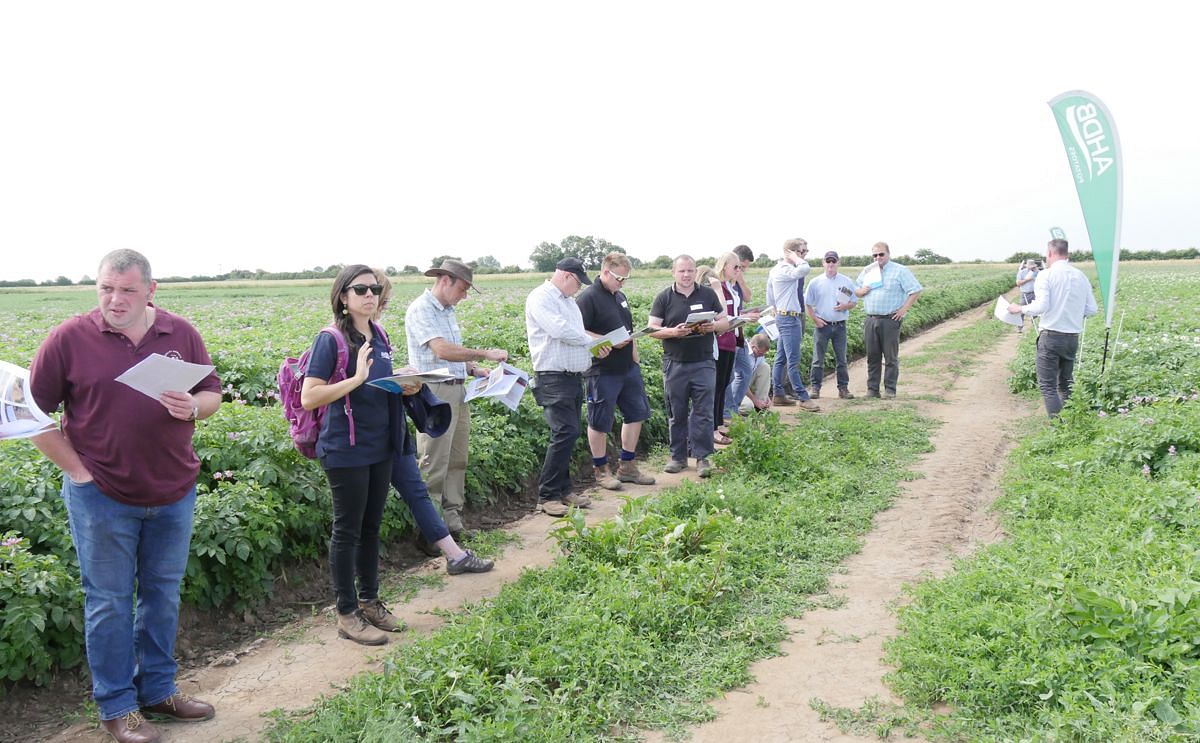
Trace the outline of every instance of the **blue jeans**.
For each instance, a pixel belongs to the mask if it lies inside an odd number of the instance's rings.
[[[779,395],[784,394],[785,375],[800,400],[810,400],[799,370],[800,358],[800,349],[803,333],[803,322],[800,316],[780,315],[775,318],[779,333],[772,375],[774,394]]]
[[[848,390],[847,345],[847,332],[845,320],[837,322],[828,322],[822,327],[816,327],[814,333],[814,349],[810,377],[812,389],[820,390],[823,380],[825,355],[828,345],[832,342],[836,365],[836,374],[837,386],[839,390]]]
[[[116,719],[145,706],[156,705],[178,692],[175,683],[177,665],[173,656],[178,624],[180,586],[188,561],[196,494],[194,486],[182,500],[166,506],[144,507],[126,505],[104,495],[94,482],[78,485],[65,476],[61,493],[68,511],[69,525],[79,562],[84,594],[84,634],[95,699],[102,720]]]
[[[753,362],[749,345],[737,348],[734,360],[733,375],[726,393],[725,408],[725,417],[731,419],[738,414],[740,404],[745,397],[750,384],[750,380],[753,369]]]
[[[432,502],[426,484],[422,478],[415,455],[410,454],[395,454],[392,461],[391,483],[410,510],[424,539],[433,544],[451,533]]]

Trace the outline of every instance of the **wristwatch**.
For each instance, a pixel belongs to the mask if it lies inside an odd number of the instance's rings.
[[[192,405],[192,411],[190,417],[186,420],[191,421],[196,421],[198,418],[199,410],[198,405]]]

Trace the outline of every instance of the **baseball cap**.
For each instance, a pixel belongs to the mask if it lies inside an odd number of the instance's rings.
[[[575,275],[583,285],[590,285],[592,282],[586,273],[582,261],[576,257],[567,257],[560,260],[556,265],[556,269],[567,271]]]
[[[824,258],[826,261],[832,259],[836,261],[840,260],[839,256],[837,252],[832,250],[825,253]]]

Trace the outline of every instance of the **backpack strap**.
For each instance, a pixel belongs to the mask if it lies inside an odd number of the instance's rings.
[[[330,384],[348,378],[348,346],[342,331],[333,324],[320,331],[332,336],[335,342],[337,354],[334,370],[331,375]],[[349,430],[349,440],[352,447],[356,444],[356,436],[355,425],[350,397],[348,393],[343,397],[343,408],[348,420]]]

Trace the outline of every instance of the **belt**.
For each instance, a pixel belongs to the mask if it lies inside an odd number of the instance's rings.
[[[1058,335],[1067,336],[1078,336],[1080,333],[1073,333],[1053,330],[1051,329],[1042,328],[1039,332]]]
[[[465,384],[466,380],[462,378],[455,378],[453,379],[443,380],[439,382],[439,384],[454,385],[461,385]]]
[[[846,320],[840,320],[836,321],[826,320],[823,318],[821,319],[827,324],[845,324]]]
[[[536,371],[535,373],[539,375],[564,375],[574,377],[579,377],[583,376],[583,372],[577,372],[553,370],[547,371]]]
[[[803,311],[777,311],[776,314],[782,316],[801,316],[807,314]]]
[[[890,313],[876,314],[868,314],[867,317],[881,318],[885,318],[883,317],[889,318],[893,315],[895,311]]]

